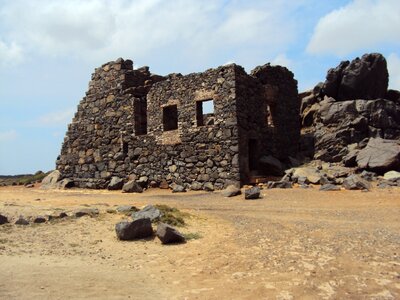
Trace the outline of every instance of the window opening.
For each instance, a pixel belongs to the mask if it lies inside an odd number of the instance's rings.
[[[169,106],[163,107],[163,130],[165,131],[169,131],[178,129],[178,116],[177,105],[173,105]]]
[[[215,120],[214,107],[214,101],[211,99],[207,100],[199,101],[196,102],[196,114],[197,126],[212,125],[214,125]]]
[[[143,135],[147,134],[147,103],[145,100],[141,99],[140,101],[135,101],[134,104],[134,119],[135,135]]]
[[[274,127],[273,119],[272,116],[271,109],[269,105],[266,105],[266,123],[268,127]]]

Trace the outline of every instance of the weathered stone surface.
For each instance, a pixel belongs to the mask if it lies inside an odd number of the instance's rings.
[[[295,178],[306,178],[306,180],[304,183],[308,182],[310,183],[317,184],[319,183],[321,179],[321,175],[318,170],[314,167],[299,167],[301,168],[296,168],[294,172],[292,177]]]
[[[143,192],[143,188],[137,183],[133,180],[131,180],[124,184],[122,188],[122,192],[127,193],[141,193]]]
[[[206,182],[203,187],[204,190],[207,191],[211,192],[214,191],[214,187],[212,183],[210,182]]]
[[[351,175],[344,180],[343,183],[343,187],[348,190],[369,190],[371,187],[370,183],[359,176],[354,174],[355,175]]]
[[[141,218],[130,222],[125,221],[117,223],[115,227],[117,238],[121,240],[130,240],[141,239],[153,236],[153,231],[150,219],[148,218]]]
[[[245,199],[251,200],[252,199],[256,199],[260,198],[260,188],[258,186],[254,186],[249,189],[246,189],[245,192]]]
[[[267,188],[270,189],[276,188],[285,189],[292,188],[293,186],[291,182],[285,181],[269,181],[267,184]]]
[[[9,223],[9,222],[8,218],[4,215],[0,214],[0,225],[2,225],[8,223]]]
[[[118,190],[122,189],[122,188],[124,184],[124,180],[118,177],[114,176],[115,177],[112,177],[110,182],[107,187],[108,190]]]
[[[315,152],[314,159],[319,159],[332,162],[339,162],[345,159],[347,165],[352,166],[354,163],[354,157],[363,147],[363,143],[366,139],[372,138],[396,139],[400,138],[400,104],[387,100],[380,99],[376,100],[352,100],[339,102],[323,101],[316,117],[315,134]],[[349,145],[355,144],[359,146],[349,148]]]
[[[93,217],[99,214],[99,210],[96,208],[82,208],[80,209],[79,209],[74,212],[74,216],[77,218],[85,216],[89,216]]]
[[[390,170],[400,170],[400,140],[387,140],[379,138],[371,138],[368,143],[366,147],[359,152],[357,156],[357,164],[359,168],[370,170],[380,173],[383,173]]]
[[[173,193],[177,193],[186,192],[186,190],[184,186],[177,184],[173,184],[172,187],[172,191]]]
[[[57,187],[57,183],[61,178],[61,173],[59,170],[55,170],[48,175],[42,180],[41,187],[43,189],[48,189],[55,188]]]
[[[185,242],[185,237],[177,230],[171,226],[167,224],[163,223],[159,223],[157,227],[156,235],[160,240],[163,244],[177,243],[181,243]]]
[[[389,171],[384,174],[383,178],[386,180],[391,180],[395,181],[399,179],[400,179],[400,172],[395,171],[391,170],[393,171]]]
[[[132,214],[133,212],[137,212],[138,210],[135,206],[129,205],[121,205],[116,208],[116,212],[126,214]]]
[[[329,183],[321,185],[319,190],[322,191],[340,191],[340,187],[336,185]]]
[[[327,79],[322,88],[322,93],[337,100],[366,99],[371,99],[384,98],[387,92],[388,82],[389,77],[385,58],[381,54],[375,53],[370,54],[366,54],[359,58],[354,59],[350,64],[348,61],[340,63],[337,68],[328,70]]]
[[[18,225],[29,225],[29,221],[24,218],[24,217],[21,216],[17,219],[19,220],[16,220],[15,224]]]
[[[225,197],[233,197],[241,194],[241,189],[234,185],[229,185],[226,189],[221,192],[221,194]]]
[[[198,182],[194,182],[190,185],[190,189],[196,191],[201,190],[203,187],[204,186],[200,183]]]
[[[155,207],[151,205],[148,205],[139,211],[132,214],[132,218],[135,220],[146,218],[151,220],[151,222],[155,221],[162,217],[162,212],[158,209]]]

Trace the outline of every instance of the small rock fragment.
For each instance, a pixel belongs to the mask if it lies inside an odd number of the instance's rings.
[[[181,233],[171,226],[164,223],[160,223],[159,225],[158,223],[156,234],[163,244],[177,243],[181,243],[185,242],[185,238]]]

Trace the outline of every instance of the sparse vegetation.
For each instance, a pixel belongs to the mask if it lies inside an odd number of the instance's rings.
[[[34,174],[30,174],[14,175],[0,175],[0,186],[19,185],[24,185],[32,183],[39,182],[50,173],[50,171],[45,173],[42,171],[38,171]]]
[[[189,233],[183,234],[183,235],[187,241],[190,240],[196,240],[202,238],[201,234],[200,234],[196,232],[197,233]]]
[[[176,226],[181,227],[185,225],[185,220],[183,219],[190,217],[190,214],[182,212],[176,208],[168,206],[169,205],[155,205],[156,208],[160,210],[163,214],[159,221],[170,225],[172,226]]]

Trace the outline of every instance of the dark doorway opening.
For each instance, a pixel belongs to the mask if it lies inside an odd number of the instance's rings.
[[[135,128],[135,134],[136,136],[143,135],[147,134],[147,103],[145,99],[141,99],[140,101],[135,101],[134,106],[134,116],[135,120],[134,124]]]
[[[248,160],[249,166],[249,170],[252,171],[257,170],[258,168],[258,141],[255,139],[249,139],[248,144],[248,156],[249,162]]]

